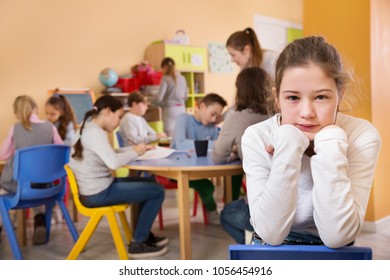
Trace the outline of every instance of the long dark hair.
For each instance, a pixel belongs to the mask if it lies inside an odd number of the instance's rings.
[[[253,112],[263,114],[268,114],[268,101],[272,92],[272,84],[270,76],[261,68],[257,67],[250,67],[242,70],[238,75],[235,83],[237,91],[235,99],[235,108],[238,112],[248,108],[252,110]]]
[[[46,105],[50,105],[52,106],[57,110],[63,113],[64,114],[61,114],[58,121],[59,121],[59,125],[58,130],[60,137],[64,140],[66,136],[68,124],[72,122],[75,129],[77,125],[75,114],[70,104],[66,98],[62,95],[53,95],[46,101]]]
[[[161,68],[167,67],[167,72],[163,74],[171,76],[175,83],[176,83],[176,73],[175,62],[172,58],[168,57],[166,57],[162,60],[161,64]]]
[[[85,124],[86,120],[90,117],[94,118],[95,117],[103,110],[108,107],[111,111],[111,112],[115,112],[120,109],[123,108],[123,104],[116,98],[110,95],[104,95],[97,99],[93,106],[92,110],[87,111],[85,114],[84,119],[82,125],[80,129],[80,137],[74,146],[74,153],[72,154],[72,158],[82,160],[83,158],[83,147],[81,141],[81,137]]]

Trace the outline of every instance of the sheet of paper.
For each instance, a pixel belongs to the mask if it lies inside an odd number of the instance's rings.
[[[172,154],[175,150],[176,149],[173,149],[162,147],[157,146],[156,149],[151,150],[147,151],[142,155],[137,158],[137,160],[146,160],[157,159],[161,159],[167,157]]]

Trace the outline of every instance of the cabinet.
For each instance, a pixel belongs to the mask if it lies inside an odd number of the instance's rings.
[[[145,60],[152,64],[155,69],[160,69],[161,61],[166,57],[170,57],[176,62],[176,70],[180,71],[185,78],[189,89],[189,96],[186,104],[187,110],[191,112],[195,106],[198,98],[202,98],[205,94],[205,83],[204,74],[207,70],[208,66],[207,49],[203,47],[198,47],[183,45],[171,44],[163,42],[156,42],[147,47],[145,54]]]

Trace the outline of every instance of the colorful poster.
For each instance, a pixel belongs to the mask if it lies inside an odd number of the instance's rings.
[[[209,62],[209,71],[212,73],[233,73],[233,68],[234,70],[233,64],[231,60],[231,58],[226,48],[224,43],[215,42],[211,42],[208,44]]]

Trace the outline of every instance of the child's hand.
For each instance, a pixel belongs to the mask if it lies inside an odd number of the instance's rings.
[[[150,146],[145,144],[145,143],[141,143],[133,146],[133,150],[137,152],[138,155],[140,155],[144,154],[147,150],[147,147]]]
[[[157,139],[164,138],[168,137],[167,136],[166,133],[162,132],[157,134]]]
[[[146,151],[156,149],[156,146],[154,145],[146,145]]]

